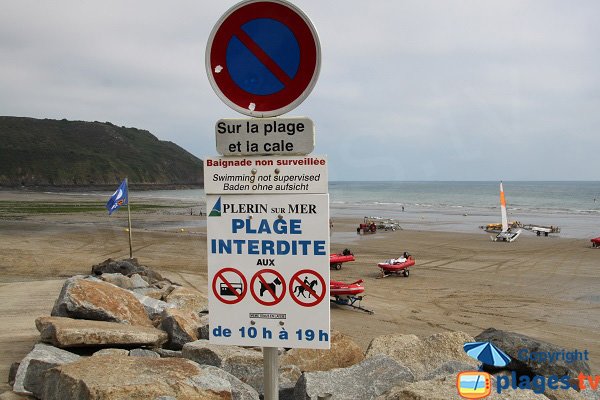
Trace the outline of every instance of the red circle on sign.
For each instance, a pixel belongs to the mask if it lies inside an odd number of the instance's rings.
[[[284,114],[299,105],[308,95],[316,83],[320,69],[320,45],[316,30],[306,15],[299,9],[290,3],[280,0],[259,1],[249,0],[234,6],[224,14],[214,27],[207,44],[206,57],[206,68],[209,80],[216,93],[228,106],[245,115],[260,117],[270,117]],[[250,93],[241,88],[232,78],[227,68],[227,49],[232,38],[245,36],[240,27],[250,21],[259,19],[271,19],[282,23],[295,35],[300,51],[300,60],[297,72],[293,78],[286,79],[283,75],[284,88],[276,93],[265,95],[258,95]],[[271,72],[275,63],[263,54],[259,46],[249,41],[247,46]],[[254,108],[249,108],[252,103]]]
[[[293,300],[298,304],[305,307],[310,307],[314,306],[318,304],[322,301],[325,296],[326,292],[326,286],[324,278],[320,274],[315,271],[308,269],[303,269],[294,274],[291,279],[289,283],[289,288],[290,294]],[[298,277],[302,274],[309,274],[315,276],[319,281],[323,289],[321,295],[317,294],[313,287],[315,285],[307,285]],[[303,292],[306,292],[316,300],[309,302],[303,302],[299,297]],[[298,282],[300,285],[295,288],[293,286],[295,282]],[[296,295],[296,291],[298,291],[298,298]]]
[[[212,287],[213,293],[217,299],[226,304],[235,304],[239,302],[244,298],[247,291],[247,282],[243,274],[239,271],[233,268],[228,267],[220,270],[215,274],[212,283]],[[225,278],[224,273],[226,272],[232,272],[240,277],[240,283],[242,286],[239,292],[238,292],[236,287]],[[223,282],[219,286],[219,290],[217,290],[217,280],[220,278]],[[230,300],[223,297],[226,296],[234,296],[235,299]]]
[[[250,287],[250,291],[255,300],[259,303],[266,306],[272,306],[278,304],[283,299],[286,289],[284,277],[279,272],[272,269],[263,269],[254,274],[251,280]],[[275,275],[277,277],[271,282],[267,282],[263,275],[265,273],[270,273]],[[263,300],[262,297],[265,293],[269,293],[273,299],[272,301]],[[259,295],[255,294],[255,282],[258,280],[260,284]],[[276,295],[277,287],[281,287],[281,292],[279,296]]]

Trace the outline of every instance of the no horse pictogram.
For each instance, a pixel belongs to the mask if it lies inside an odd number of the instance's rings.
[[[290,295],[295,302],[300,305],[306,307],[311,307],[320,303],[326,295],[327,287],[324,279],[318,272],[308,269],[303,269],[294,274],[289,284]]]
[[[247,283],[246,279],[242,273],[236,269],[227,267],[220,270],[215,274],[212,283],[212,287],[213,293],[218,300],[226,304],[235,304],[240,302],[245,297],[247,290]]]
[[[266,306],[272,306],[277,304],[282,300],[285,295],[286,289],[284,278],[278,271],[271,269],[263,269],[254,274],[251,280],[250,287],[250,291],[254,299],[259,303]]]
[[[315,84],[320,70],[320,45],[316,31],[309,19],[302,11],[289,2],[282,0],[256,1],[249,0],[239,3],[226,12],[217,23],[210,35],[207,45],[205,64],[209,80],[217,95],[229,106],[242,114],[258,117],[270,117],[284,114],[297,106],[308,96]]]

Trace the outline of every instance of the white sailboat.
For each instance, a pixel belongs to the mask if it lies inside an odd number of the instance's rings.
[[[511,242],[517,239],[517,237],[521,234],[522,230],[521,228],[514,232],[509,228],[508,224],[505,195],[504,194],[502,180],[500,183],[500,201],[501,207],[502,227],[502,231],[492,240],[496,241]]]

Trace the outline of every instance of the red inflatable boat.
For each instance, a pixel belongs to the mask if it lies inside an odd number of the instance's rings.
[[[364,292],[364,288],[361,284],[364,280],[360,279],[356,281],[351,283],[345,283],[340,281],[336,281],[330,280],[330,294],[332,297],[341,296],[354,296]]]
[[[361,284],[364,280],[360,279],[351,283],[330,280],[330,289],[331,303],[346,306],[372,314],[373,314],[373,311],[362,307],[360,303],[363,298],[362,294],[365,289]],[[354,304],[358,302],[358,305]]]
[[[382,277],[386,277],[392,274],[400,274],[406,277],[410,276],[409,275],[409,268],[414,265],[415,265],[415,261],[414,257],[409,255],[406,261],[402,262],[398,262],[394,259],[388,260],[378,264],[382,274]]]
[[[595,238],[591,239],[592,245],[592,247],[600,247],[600,237]]]
[[[342,263],[353,261],[355,261],[355,258],[351,251],[347,249],[345,249],[342,253],[334,254],[330,254],[330,267],[339,270],[342,268]]]

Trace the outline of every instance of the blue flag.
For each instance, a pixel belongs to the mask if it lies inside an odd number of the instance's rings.
[[[110,215],[124,204],[125,206],[128,202],[128,193],[127,180],[125,179],[114,193],[107,202],[106,207]]]

